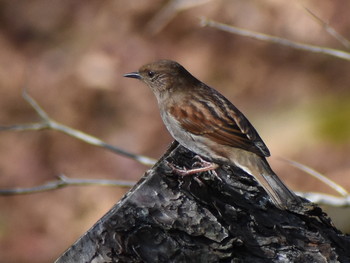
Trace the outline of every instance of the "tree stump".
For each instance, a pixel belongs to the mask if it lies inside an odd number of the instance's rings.
[[[208,172],[194,175],[182,176],[175,174],[169,166],[168,162],[177,166],[190,168],[196,165],[193,153],[174,142],[172,146],[165,154],[123,198],[104,216],[59,258],[55,263],[72,262],[89,262],[93,263],[104,262],[269,262],[350,262],[350,237],[343,234],[333,226],[332,222],[320,208],[304,200],[303,205],[289,210],[280,210],[271,203],[267,194],[257,183],[253,177],[234,167],[224,166],[217,169],[216,173]]]

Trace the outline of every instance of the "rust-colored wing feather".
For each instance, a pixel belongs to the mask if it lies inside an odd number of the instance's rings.
[[[185,98],[178,104],[170,109],[170,113],[180,124],[182,128],[196,135],[201,135],[219,144],[239,148],[256,153],[257,155],[266,157],[271,156],[268,149],[254,128],[243,114],[223,96],[215,91],[208,87],[210,92],[203,100],[203,95],[199,98],[193,99],[194,94]],[[210,118],[205,117],[210,115]]]

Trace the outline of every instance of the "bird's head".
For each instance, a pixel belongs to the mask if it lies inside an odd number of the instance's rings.
[[[164,93],[170,93],[175,92],[182,89],[187,89],[191,86],[191,82],[195,79],[187,70],[178,63],[174,61],[168,60],[160,60],[155,62],[147,64],[143,66],[136,72],[132,72],[124,75],[124,77],[135,78],[140,80],[147,84],[152,90],[158,99],[164,95]]]

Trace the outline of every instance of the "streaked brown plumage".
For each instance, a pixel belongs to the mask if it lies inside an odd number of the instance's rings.
[[[270,152],[255,129],[243,114],[228,100],[214,89],[201,82],[193,76],[184,68],[176,62],[168,60],[162,60],[142,66],[137,72],[128,73],[123,76],[139,79],[146,83],[153,91],[157,99],[162,119],[171,135],[183,146],[210,161],[219,164],[232,164],[242,169],[255,177],[268,193],[275,205],[282,209],[288,208],[290,204],[298,203],[299,199],[293,192],[289,190],[271,169],[265,158],[270,156]]]

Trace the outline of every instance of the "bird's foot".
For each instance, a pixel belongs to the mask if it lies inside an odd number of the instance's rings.
[[[200,162],[196,162],[195,164],[199,164],[203,167],[189,169],[183,168],[182,169],[180,168],[175,167],[172,163],[168,162],[168,166],[174,170],[172,171],[182,176],[184,176],[199,173],[214,170],[219,167],[219,165],[205,161],[200,157],[196,157],[200,159]]]
[[[217,164],[215,164],[211,162],[209,162],[205,160],[200,156],[199,155],[195,155],[193,158],[193,160],[195,160],[194,164],[193,162],[193,166],[209,167],[213,166],[211,165],[215,165]],[[217,167],[216,167],[212,169],[216,169],[219,166],[217,165]]]
[[[222,181],[222,179],[220,178],[215,170],[216,169],[220,166],[219,165],[211,162],[205,161],[205,160],[200,157],[202,156],[197,155],[192,159],[196,159],[198,160],[194,163],[194,167],[196,165],[202,166],[203,167],[197,169],[207,169],[204,171],[209,171],[211,170],[213,175],[220,181]]]

